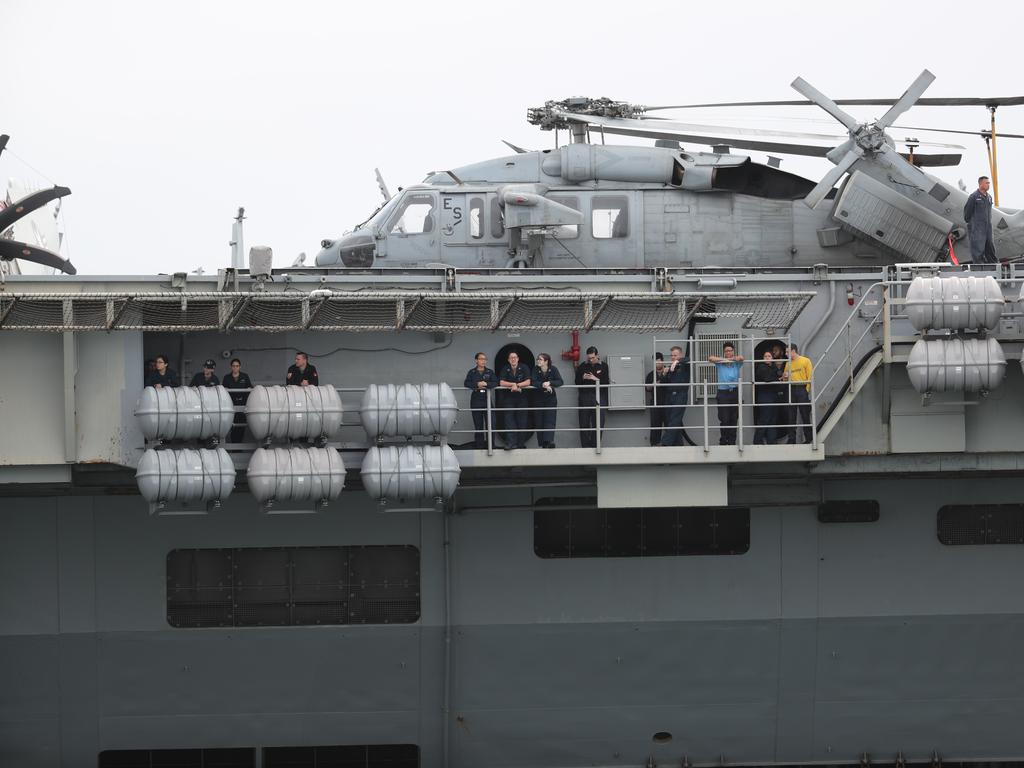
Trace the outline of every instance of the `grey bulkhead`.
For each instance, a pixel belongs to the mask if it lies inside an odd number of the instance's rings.
[[[502,224],[507,210],[503,196],[507,189],[525,185],[545,199],[581,211],[583,224],[558,227],[543,239],[541,262],[532,266],[608,268],[698,266],[806,266],[814,264],[881,264],[884,256],[870,245],[847,237],[830,247],[821,246],[819,230],[835,231],[829,203],[811,211],[801,200],[814,183],[738,155],[687,152],[663,148],[571,144],[558,149],[517,154],[428,175],[423,184],[405,189],[365,224],[337,240],[326,240],[316,260],[317,266],[408,267],[434,262],[460,267],[503,267],[508,265],[509,234]],[[601,231],[601,219],[606,210],[617,217],[611,231]]]

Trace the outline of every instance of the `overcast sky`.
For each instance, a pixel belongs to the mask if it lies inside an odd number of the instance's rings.
[[[239,204],[246,207],[246,245],[272,245],[277,266],[287,266],[301,250],[312,260],[322,238],[342,234],[380,202],[372,168],[379,166],[391,188],[420,181],[426,173],[507,154],[501,138],[528,148],[547,148],[554,137],[525,123],[526,108],[573,95],[603,96],[643,104],[798,98],[788,85],[799,74],[833,98],[898,97],[924,67],[937,74],[928,96],[1021,96],[1021,5],[1012,2],[899,4],[891,2],[734,2],[716,5],[675,2],[416,2],[337,3],[180,0],[174,3],[3,0],[0,30],[4,66],[0,89],[0,133],[11,134],[11,153],[0,155],[0,180],[15,177],[41,187],[57,182],[74,190],[64,208],[68,255],[82,273],[150,273],[228,266],[231,220]],[[828,133],[839,126],[818,109],[788,111],[717,110],[675,116],[679,119]],[[918,108],[904,115],[900,124],[981,130],[989,120],[984,108]],[[1024,139],[999,144],[1002,205],[1024,208]],[[981,138],[918,134],[919,138],[967,145],[960,167],[940,170],[941,177],[969,183],[988,170]],[[825,159],[787,158],[782,167],[818,179],[830,167]],[[1000,110],[999,129],[1024,134],[1024,106]],[[878,117],[885,108],[850,110],[859,117]]]

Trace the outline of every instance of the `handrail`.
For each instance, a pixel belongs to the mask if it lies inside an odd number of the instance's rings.
[[[877,323],[883,311],[889,311],[884,289],[888,283],[884,281],[879,281],[869,286],[851,310],[844,324],[819,356],[816,364],[817,368],[830,359],[830,354],[834,346],[845,336],[847,343],[847,350],[845,356],[839,360],[833,372],[823,384],[814,387],[816,400],[824,396],[840,371],[846,369],[848,380],[852,386],[854,375],[854,350],[858,348]],[[866,327],[854,343],[851,339],[854,319],[860,317],[860,310],[867,299],[879,288],[883,290],[879,309],[871,319],[863,318]]]
[[[658,403],[639,405],[631,413],[633,424],[601,425],[601,417],[610,410],[598,397],[595,403],[562,402],[552,406],[531,403],[525,398],[523,404],[495,403],[490,395],[482,407],[456,405],[456,416],[485,413],[483,450],[492,456],[502,437],[508,443],[523,443],[523,439],[511,439],[510,435],[524,436],[543,431],[563,436],[590,434],[590,449],[599,454],[608,446],[611,435],[638,435],[624,447],[652,447],[646,438],[652,430],[666,436],[671,430],[679,429],[692,435],[706,454],[710,452],[716,436],[723,445],[734,445],[741,454],[750,445],[760,443],[768,445],[787,439],[790,432],[796,443],[801,430],[815,451],[818,445],[813,402],[794,399],[797,389],[802,386],[814,391],[813,379],[807,382],[756,382],[741,376],[735,384],[736,393],[732,401],[718,401],[719,383],[715,381],[613,383],[599,385],[610,390],[656,390]],[[455,444],[474,439],[477,431],[472,421],[459,419],[443,439]],[[561,412],[570,418],[549,428],[541,428],[537,414],[550,411]],[[343,429],[361,427],[360,408],[345,407]],[[523,427],[506,426],[504,416],[517,410],[530,413]],[[573,383],[557,387],[554,391],[594,392],[598,385]],[[681,409],[692,417],[677,427],[669,424],[668,417],[674,409]],[[366,390],[360,387],[337,387],[349,402]],[[578,425],[572,415],[593,410],[591,425]],[[720,415],[726,408],[734,411],[731,422],[722,426]],[[686,392],[679,402],[668,402],[671,390]],[[771,387],[778,400],[758,399],[767,390],[760,387]],[[253,447],[252,443],[230,442],[226,446],[241,450]],[[475,391],[471,388],[453,387],[462,399]],[[655,412],[665,413],[660,424],[654,425],[648,417]],[[737,364],[742,367],[766,364],[763,360],[745,360]],[[364,447],[360,442],[346,442],[346,450]],[[420,410],[418,405],[400,406],[393,410]],[[245,405],[232,405],[234,412],[245,414]],[[247,393],[252,390],[227,389],[234,393]],[[538,392],[541,388],[527,387],[524,392]],[[704,402],[696,408],[698,396],[703,394]],[[623,445],[623,438],[617,438],[611,445]],[[507,387],[495,387],[498,392],[512,391]],[[798,412],[795,408],[806,408],[809,412]],[[671,443],[682,445],[682,441],[673,439]],[[762,420],[766,412],[775,414]]]

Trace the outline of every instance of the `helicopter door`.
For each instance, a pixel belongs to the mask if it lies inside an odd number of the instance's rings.
[[[440,212],[436,193],[428,190],[407,190],[386,225],[387,235],[387,256],[390,262],[389,266],[417,266],[426,263],[439,261],[440,252],[439,241]]]
[[[440,198],[441,202],[440,209],[440,238],[442,247],[450,245],[461,245],[467,243],[467,234],[468,214],[466,208],[466,194],[441,193]]]
[[[568,268],[580,266],[587,261],[581,257],[579,243],[581,224],[564,224],[551,227],[548,235],[544,238],[543,247],[543,266]],[[582,212],[580,197],[576,195],[554,195],[548,195],[552,201],[573,209]]]
[[[643,228],[643,220],[639,202],[639,193],[623,191],[596,192],[589,196],[589,210],[585,211],[584,230],[589,229],[589,234],[592,239],[578,254],[589,268],[618,267],[633,267],[641,265],[642,252],[638,244]]]

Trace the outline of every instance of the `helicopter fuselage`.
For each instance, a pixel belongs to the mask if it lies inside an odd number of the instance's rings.
[[[874,231],[847,226],[837,206],[846,187],[871,184],[883,193],[894,185],[881,164],[868,158],[857,162],[842,188],[811,210],[802,200],[815,183],[741,155],[691,152],[661,147],[633,147],[574,144],[554,150],[526,152],[430,175],[421,184],[404,189],[366,222],[341,238],[323,241],[317,267],[406,268],[438,263],[461,268],[542,267],[546,268],[769,267],[841,266],[941,259],[945,238],[944,228],[961,227],[964,194],[921,172],[921,188],[899,194],[917,202],[908,219],[913,225],[915,212],[935,214],[929,243],[910,259]],[[1000,257],[1020,254],[1022,227],[995,227]]]

